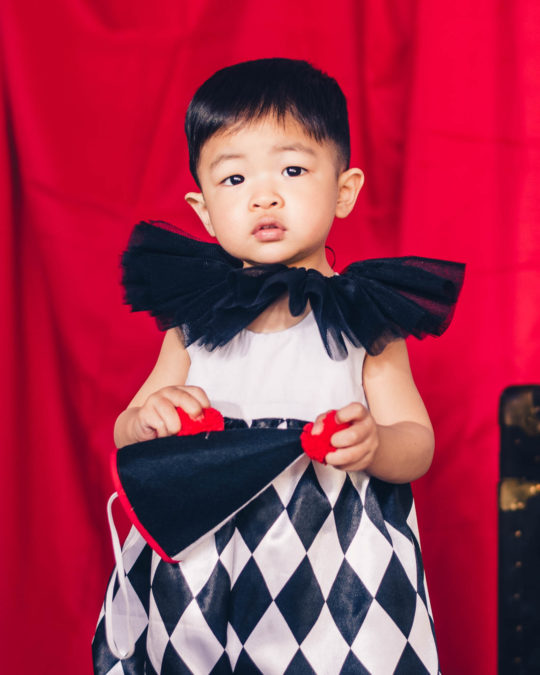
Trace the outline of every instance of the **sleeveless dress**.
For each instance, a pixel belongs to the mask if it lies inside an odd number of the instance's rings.
[[[107,648],[103,610],[93,643],[95,673],[106,675],[141,673],[181,674],[256,673],[271,675],[314,673],[318,675],[348,673],[377,675],[439,673],[438,657],[419,544],[415,510],[410,485],[391,485],[360,472],[347,472],[301,457],[280,474],[271,485],[214,533],[197,542],[178,565],[164,562],[133,528],[122,549],[129,590],[129,623],[136,646],[134,656],[118,661]],[[243,330],[223,347],[210,351],[196,343],[187,348],[192,362],[187,383],[203,387],[214,407],[227,417],[243,419],[248,423],[286,427],[293,420],[312,420],[320,413],[355,401],[366,402],[362,386],[362,368],[366,350],[347,345],[349,354],[345,360],[332,360],[326,352],[312,313],[288,330],[264,334]],[[115,637],[125,640],[127,614],[122,593],[116,592],[112,606]]]

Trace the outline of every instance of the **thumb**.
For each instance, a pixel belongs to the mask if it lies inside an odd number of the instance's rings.
[[[156,429],[151,426],[147,424],[140,424],[139,427],[139,433],[136,434],[136,437],[141,441],[152,440],[157,438],[158,434]]]
[[[316,418],[313,425],[311,432],[312,435],[319,435],[323,430],[324,426],[323,421],[326,417],[331,411],[326,411],[326,412],[319,414]]]

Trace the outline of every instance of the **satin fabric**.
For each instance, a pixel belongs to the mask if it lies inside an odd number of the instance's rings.
[[[185,553],[203,537],[213,532],[264,490],[278,475],[303,454],[299,438],[303,424],[295,428],[283,429],[258,427],[254,429],[230,428],[224,431],[185,437],[169,437],[123,447],[117,454],[113,467],[115,484],[127,515],[158,554],[169,562],[180,561]]]

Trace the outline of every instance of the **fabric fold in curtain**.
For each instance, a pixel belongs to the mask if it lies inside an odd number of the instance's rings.
[[[160,218],[202,236],[182,196],[192,188],[182,127],[185,108],[196,86],[216,69],[243,59],[271,56],[306,58],[337,78],[349,98],[354,163],[364,169],[367,181],[353,216],[336,223],[330,240],[340,269],[357,258],[408,255],[454,259],[468,264],[466,281],[452,326],[441,339],[409,344],[414,373],[436,429],[437,449],[432,471],[415,485],[424,556],[444,674],[491,675],[496,669],[496,568],[497,398],[505,385],[540,380],[539,202],[536,193],[540,178],[539,5],[536,1],[427,3],[411,0],[276,1],[266,8],[247,0],[231,4],[202,0],[153,4],[137,0],[58,0],[54,3],[6,0],[0,10],[0,80],[2,88],[0,288],[4,317],[2,348],[4,435],[0,493],[3,599],[3,670],[18,673],[91,673],[90,642],[113,561],[104,508],[112,487],[108,468],[114,420],[150,371],[162,340],[150,318],[131,314],[121,301],[119,258],[135,221]]]

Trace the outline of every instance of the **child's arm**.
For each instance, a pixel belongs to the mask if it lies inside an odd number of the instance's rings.
[[[209,407],[210,403],[204,391],[195,386],[184,386],[190,366],[190,358],[176,329],[170,329],[165,335],[157,362],[149,376],[128,406],[118,417],[114,429],[114,441],[118,448],[133,443],[176,434],[180,429],[180,422],[176,407],[181,407],[193,418],[199,417],[203,408]]]
[[[389,482],[401,483],[412,481],[427,472],[432,461],[434,446],[433,430],[427,412],[413,380],[405,342],[400,340],[389,344],[380,355],[373,357],[367,355],[364,363],[363,380],[369,410],[359,403],[353,403],[339,410],[336,415],[337,422],[352,422],[352,426],[334,434],[330,442],[339,450],[327,455],[325,462],[345,470],[364,470],[376,477]]]

